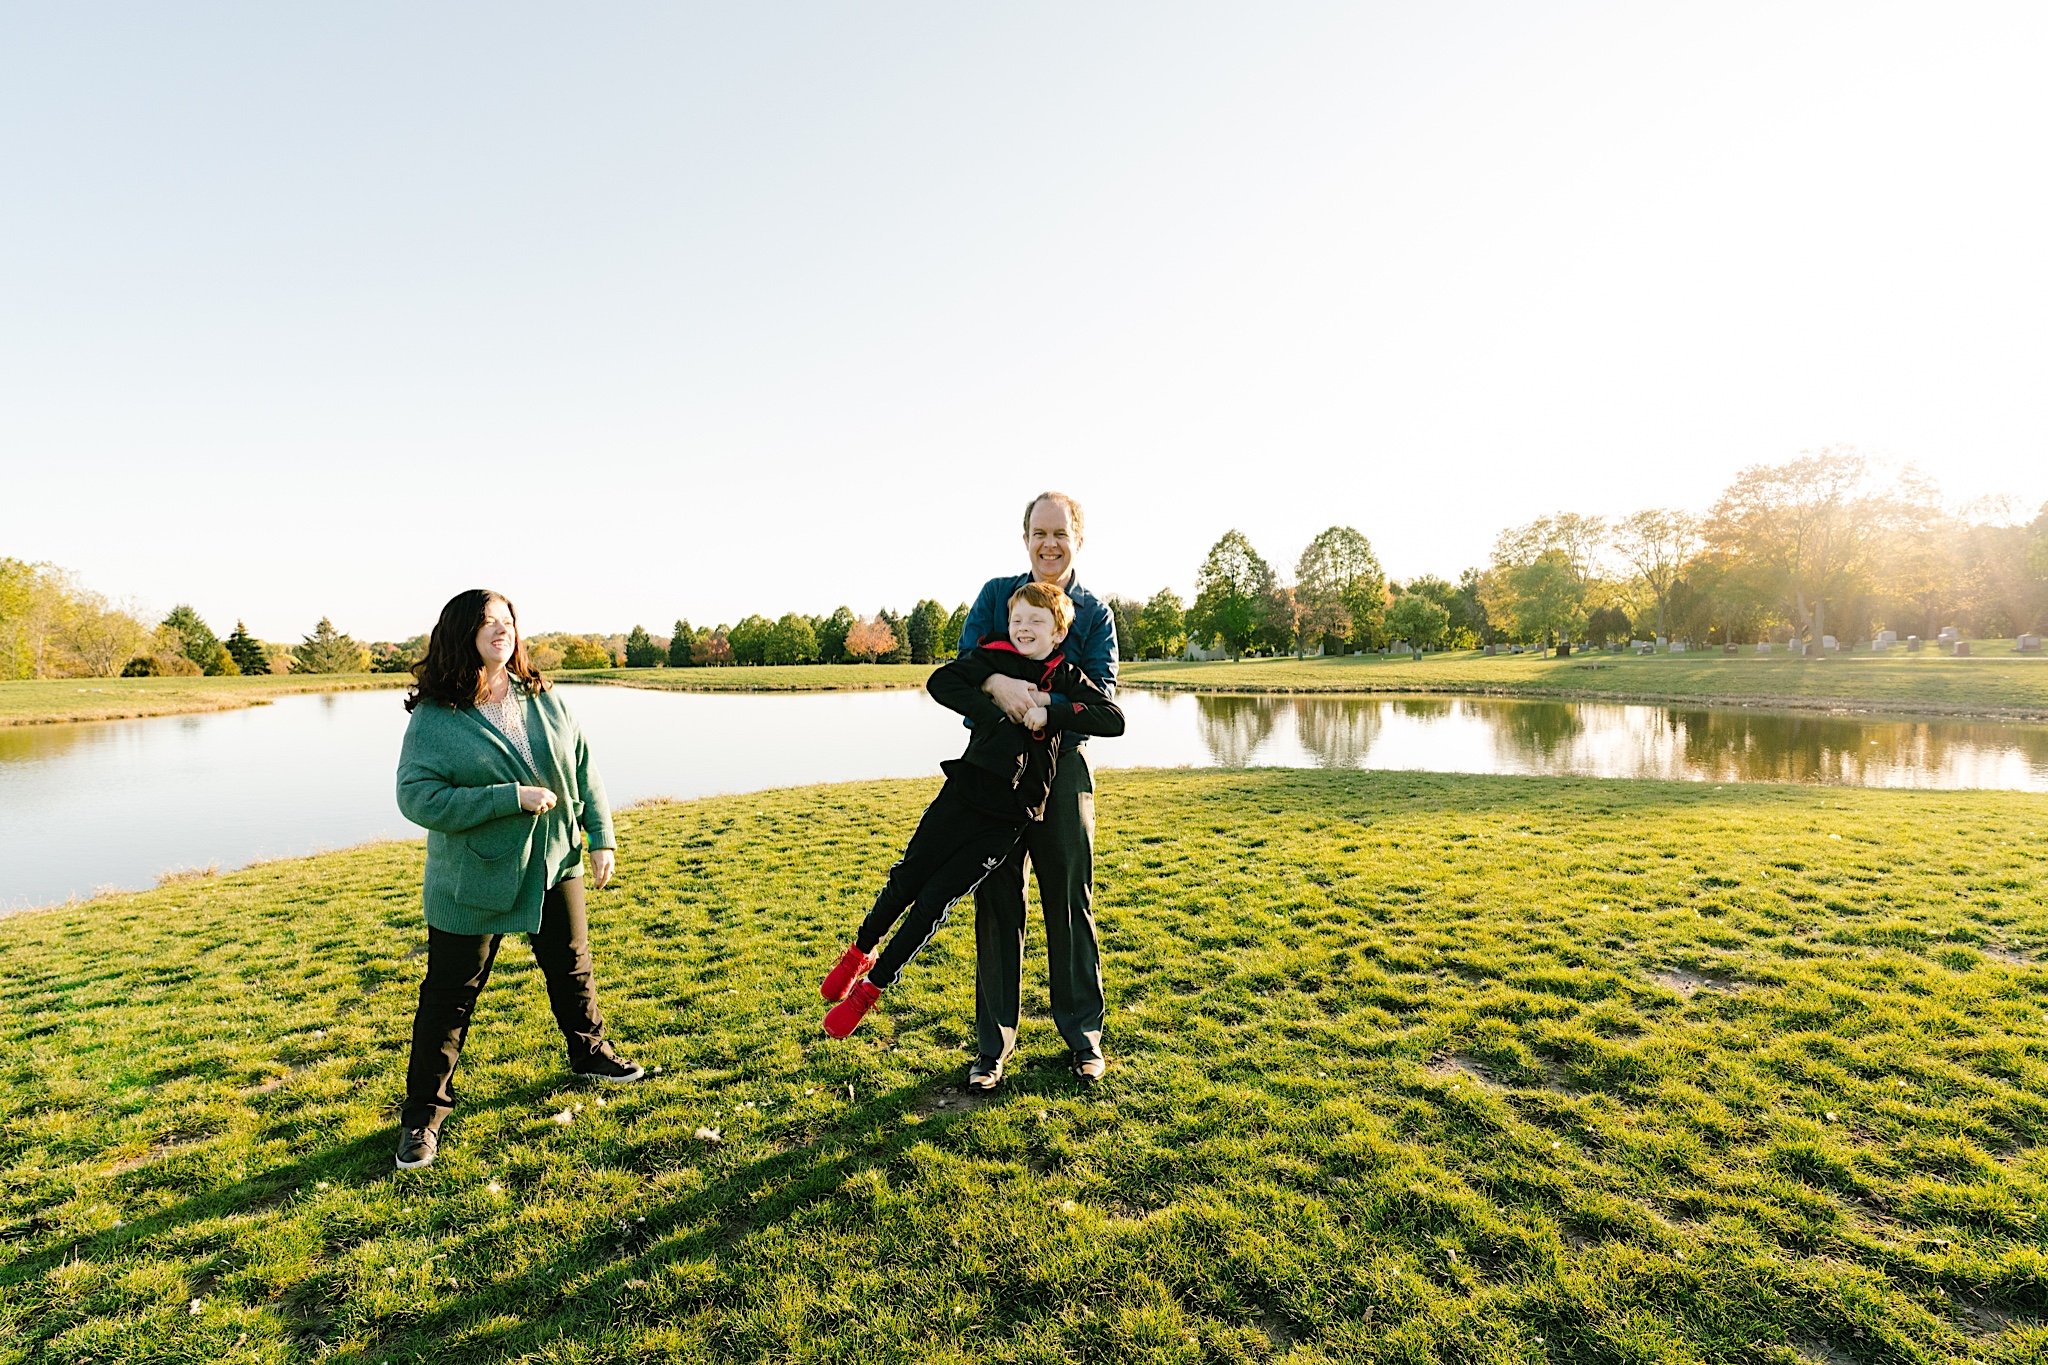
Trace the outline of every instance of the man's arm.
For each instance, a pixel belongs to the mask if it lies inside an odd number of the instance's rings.
[[[1118,645],[1113,617],[1104,603],[1097,597],[1085,620],[1078,614],[1067,641],[1066,656],[1103,693],[1105,700],[1114,696],[1119,667]],[[1053,705],[1066,706],[1074,699],[1056,691],[1053,695]]]
[[[992,579],[985,583],[968,612],[956,650],[957,655],[964,657],[991,635],[1003,633],[1007,623],[1005,594],[1001,590],[1008,580]]]

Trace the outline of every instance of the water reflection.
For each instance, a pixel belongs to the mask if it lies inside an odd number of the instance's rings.
[[[1844,716],[1483,698],[1258,697],[1200,697],[1196,725],[1209,762],[1221,767],[1304,766],[1537,774],[1545,773],[1723,782],[1783,782],[1894,787],[2048,789],[2048,727],[1944,720],[1894,720]],[[1280,738],[1292,711],[1292,745]]]
[[[1245,767],[1272,734],[1279,714],[1288,703],[1269,696],[1202,695],[1197,697],[1197,716],[1202,738],[1216,766],[1231,768]]]
[[[1366,759],[1382,727],[1384,716],[1381,708],[1356,706],[1354,698],[1295,698],[1290,703],[1295,713],[1295,728],[1298,741],[1320,767],[1353,768],[1366,766]]]

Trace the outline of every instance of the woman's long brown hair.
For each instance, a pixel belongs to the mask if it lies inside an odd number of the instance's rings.
[[[457,594],[445,605],[428,641],[425,655],[411,670],[416,680],[403,703],[410,714],[423,698],[451,706],[476,705],[484,700],[485,664],[475,644],[490,600],[502,601],[513,620],[516,646],[506,670],[533,692],[545,691],[549,686],[531,660],[523,633],[518,630],[516,608],[503,593],[477,587]]]

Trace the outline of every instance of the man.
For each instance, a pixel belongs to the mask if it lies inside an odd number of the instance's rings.
[[[1092,913],[1094,787],[1085,749],[1077,736],[1071,753],[1060,765],[1041,821],[1028,824],[1017,852],[983,881],[976,893],[976,1024],[978,1055],[968,1072],[967,1088],[987,1093],[999,1084],[1015,1044],[1020,1016],[1025,925],[1025,858],[1034,870],[1046,935],[1052,1017],[1069,1049],[1071,1070],[1086,1083],[1100,1079],[1107,1066],[1101,1047],[1104,1009],[1097,934]],[[958,648],[963,654],[1004,629],[1010,596],[1028,581],[1058,584],[1073,602],[1075,616],[1062,652],[1108,695],[1113,697],[1119,661],[1115,628],[1107,605],[1077,582],[1075,564],[1084,537],[1081,505],[1064,493],[1046,491],[1024,509],[1024,543],[1029,571],[986,582],[968,614]],[[982,689],[1011,720],[1021,723],[1034,706],[1071,704],[1071,699],[1035,690],[1026,680],[994,675]]]

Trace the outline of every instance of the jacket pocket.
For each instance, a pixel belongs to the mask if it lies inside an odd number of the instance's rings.
[[[495,910],[509,910],[517,896],[526,860],[523,856],[534,827],[532,820],[522,816],[513,821],[494,821],[465,837],[457,846],[453,897],[461,904]]]

